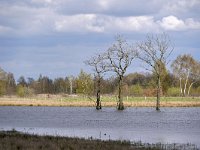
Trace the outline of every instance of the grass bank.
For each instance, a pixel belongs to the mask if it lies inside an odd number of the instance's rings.
[[[85,107],[94,107],[95,105],[95,97],[75,96],[70,96],[54,95],[46,96],[48,95],[43,95],[41,96],[37,96],[20,98],[15,96],[5,97],[0,97],[0,106],[63,106],[74,107],[78,106]],[[200,107],[200,97],[162,97],[161,100],[161,107]],[[154,107],[155,105],[156,98],[154,97],[124,97],[124,103],[126,107]],[[105,107],[115,107],[117,103],[117,98],[114,96],[102,96],[102,106]]]
[[[146,144],[139,142],[132,143],[128,141],[105,141],[89,139],[71,138],[67,137],[49,136],[45,136],[31,135],[23,133],[18,132],[14,130],[12,131],[0,131],[0,149],[5,150],[40,150],[38,149],[47,150],[99,150],[142,150],[149,149],[147,150],[174,149],[191,149],[195,150],[197,149],[195,145],[189,144],[179,145],[181,144],[166,144],[168,145],[157,143],[159,144]]]

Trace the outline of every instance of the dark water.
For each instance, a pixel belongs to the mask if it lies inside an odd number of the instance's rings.
[[[161,112],[157,112],[154,108],[128,108],[123,111],[118,111],[114,108],[103,108],[103,110],[98,111],[91,107],[0,107],[0,130],[9,130],[13,128],[17,130],[31,133],[55,135],[74,136],[89,138],[88,137],[103,139],[115,139],[146,142],[151,143],[155,143],[159,142],[164,143],[189,143],[194,144],[200,147],[200,108],[161,108]]]

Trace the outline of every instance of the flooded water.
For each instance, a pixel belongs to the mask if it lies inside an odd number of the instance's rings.
[[[88,138],[90,137],[100,139],[113,139],[122,140],[139,141],[151,143],[155,143],[160,142],[164,144],[169,143],[189,143],[194,144],[200,147],[200,108],[161,108],[161,112],[157,112],[154,108],[128,108],[123,111],[117,111],[116,108],[103,108],[102,110],[98,111],[91,107],[0,107],[0,130],[10,130],[14,128],[16,130],[30,133],[55,135],[83,137]]]

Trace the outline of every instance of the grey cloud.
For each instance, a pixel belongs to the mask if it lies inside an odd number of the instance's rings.
[[[33,5],[34,4],[39,4],[43,7],[48,7],[53,9],[59,13],[64,15],[85,14],[90,14],[88,13],[97,14],[102,14],[112,16],[135,16],[152,15],[158,17],[169,15],[174,15],[180,17],[184,17],[188,18],[192,16],[196,16],[198,17],[200,13],[199,6],[200,8],[200,1],[198,0],[175,0],[177,1],[171,0],[166,1],[160,0],[125,0],[121,1],[117,0],[84,0],[55,0],[57,1],[49,0],[32,0]]]
[[[162,9],[160,9],[159,16],[173,15],[183,19],[189,18],[193,18],[192,17],[196,19],[199,19],[200,9],[199,10],[200,6],[200,1],[198,0],[175,0],[177,1],[172,0],[168,0],[163,3]]]
[[[51,74],[54,77],[67,74],[77,74],[81,68],[87,69],[83,63],[84,60],[95,53],[103,51],[111,45],[114,40],[114,35],[119,34],[124,34],[128,41],[135,42],[133,41],[143,40],[147,33],[155,33],[164,31],[170,35],[175,45],[176,50],[173,57],[176,57],[178,54],[190,52],[196,56],[194,57],[200,58],[199,50],[200,18],[200,0],[194,0],[132,0],[58,0],[0,0],[0,62],[1,66],[16,75],[37,76],[41,73],[45,75]]]
[[[199,24],[200,20],[195,18],[182,16],[182,14],[193,11],[192,9],[199,6],[200,2],[196,0],[186,1],[188,0],[179,0],[175,1],[171,0],[167,1],[157,0],[147,1],[149,0],[127,0],[123,1],[111,0],[110,1],[104,0],[97,0],[93,1],[87,0],[83,1],[77,0],[59,0],[55,1],[51,0],[36,0],[28,1],[22,0],[18,2],[14,1],[9,2],[4,0],[0,2],[0,35],[6,36],[6,34],[20,36],[38,35],[40,34],[47,35],[58,34],[55,32],[64,32],[68,31],[75,32],[106,32],[112,33],[117,31],[126,32],[144,32],[164,30],[180,30],[199,29]]]

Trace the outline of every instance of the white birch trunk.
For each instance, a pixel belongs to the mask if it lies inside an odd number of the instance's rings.
[[[188,97],[190,94],[190,92],[192,85],[196,82],[192,82],[189,87],[188,92]]]
[[[188,72],[185,83],[184,92],[184,96],[186,96],[186,90],[188,81],[189,75],[189,70]]]
[[[180,78],[180,95],[183,96],[182,83],[182,78]]]

